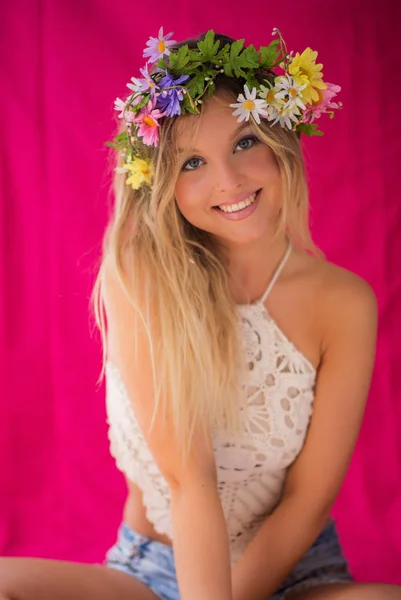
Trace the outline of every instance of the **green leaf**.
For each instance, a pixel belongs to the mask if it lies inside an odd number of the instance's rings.
[[[150,97],[150,93],[146,93],[145,95],[144,93],[142,100],[140,100],[134,107],[133,105],[134,111],[130,111],[136,113],[140,110],[139,109],[146,105],[149,101]]]
[[[325,134],[322,131],[318,129],[318,125],[309,123],[300,123],[296,128],[298,132],[302,133],[307,136],[311,137],[312,136],[321,136]]]
[[[226,61],[230,51],[230,45],[231,44],[227,43],[225,45],[215,57],[217,62],[223,61],[222,62]]]
[[[252,44],[245,48],[241,54],[240,58],[242,65],[255,68],[259,68],[259,54],[256,50]]]
[[[234,69],[257,69],[259,66],[259,55],[253,46],[249,46],[239,55],[235,61],[233,61],[235,65]]]
[[[189,57],[189,62],[187,68],[198,68],[199,66],[203,67],[204,63],[212,62],[209,57],[205,56],[206,55],[201,54],[199,50],[190,50],[188,55]],[[213,61],[214,63],[214,58]]]
[[[188,112],[192,114],[198,114],[199,112],[192,104],[188,94],[185,94],[184,97],[183,101],[181,103],[181,109],[183,115],[187,112]]]
[[[259,88],[259,82],[256,78],[253,73],[248,73],[246,77],[246,84],[251,91],[253,87]]]
[[[203,66],[203,63],[206,62],[203,56],[202,57],[198,51],[190,50],[188,54],[189,61],[187,65],[185,70],[190,71],[194,70],[192,69],[197,69],[198,67]]]
[[[231,63],[227,62],[222,65],[225,75],[230,76],[228,77],[233,77],[233,69]]]
[[[189,60],[188,52],[189,50],[187,45],[185,45],[180,47],[178,51],[170,54],[169,56],[171,68],[173,70],[179,72],[188,64]]]
[[[161,69],[166,70],[168,67],[168,63],[162,58],[157,61],[157,67]]]
[[[230,53],[230,61],[234,60],[238,55],[242,49],[244,44],[245,39],[240,39],[231,44]]]
[[[260,67],[264,69],[269,69],[280,59],[281,51],[277,49],[278,47],[279,41],[278,39],[271,42],[269,46],[261,46],[259,50],[261,58]]]
[[[230,53],[226,55],[222,66],[226,75],[230,77],[234,76],[247,78],[250,74],[248,69],[257,69],[259,66],[259,54],[253,45],[251,45],[243,49],[244,40],[239,40],[231,44]]]
[[[220,46],[220,40],[215,41],[215,35],[213,30],[209,30],[205,36],[204,40],[197,43],[198,47],[204,57],[205,60],[210,61],[215,57],[217,53]]]
[[[210,68],[199,71],[194,75],[191,78],[187,83],[186,86],[192,97],[192,98],[196,99],[196,97],[203,95],[205,88],[208,84],[210,80],[215,78],[218,72],[214,69]],[[208,76],[208,80],[204,79]]]
[[[207,72],[203,71],[196,74],[187,84],[187,88],[193,98],[203,93],[206,83],[205,78]]]
[[[125,131],[113,138],[113,142],[116,143],[122,142],[127,143],[128,143],[128,133],[129,132]]]

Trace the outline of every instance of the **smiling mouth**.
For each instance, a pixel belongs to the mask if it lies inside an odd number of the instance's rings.
[[[219,210],[226,213],[232,213],[239,212],[243,210],[255,202],[257,196],[261,189],[259,189],[240,202],[229,205],[219,205],[212,207],[216,210]]]

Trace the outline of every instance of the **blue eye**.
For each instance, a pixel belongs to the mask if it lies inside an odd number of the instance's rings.
[[[201,165],[204,162],[202,158],[196,157],[191,157],[182,165],[181,171],[188,171],[186,172],[197,170]],[[239,148],[241,150],[247,150],[255,145],[258,141],[257,137],[253,136],[247,136],[241,139],[235,144],[235,148]]]
[[[241,139],[237,142],[236,147],[238,147],[242,150],[246,150],[253,146],[257,142],[257,138],[254,136],[248,136]]]
[[[203,160],[197,157],[192,157],[186,161],[182,167],[183,172],[184,171],[191,171],[195,170],[200,166],[199,163]]]

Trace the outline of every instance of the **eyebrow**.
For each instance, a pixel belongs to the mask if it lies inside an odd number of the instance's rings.
[[[240,132],[246,128],[250,127],[249,121],[245,121],[239,125],[235,130],[230,138],[231,140],[235,138]],[[194,148],[182,148],[178,147],[178,152],[182,153],[186,152],[190,153],[194,152],[199,154],[202,152]]]

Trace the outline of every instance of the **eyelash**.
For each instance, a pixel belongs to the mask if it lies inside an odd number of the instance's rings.
[[[247,147],[242,150],[247,150],[254,146],[254,144],[258,142],[257,138],[252,135],[241,138],[236,144],[235,147],[236,147],[242,142],[246,140],[250,140],[254,143]],[[200,167],[197,167],[191,169],[185,168],[188,166],[189,162],[193,160],[197,160],[202,161],[203,159],[199,157],[194,156],[187,160],[184,164],[181,169],[181,171],[186,171],[186,172],[198,170],[196,169]]]

